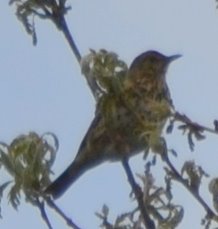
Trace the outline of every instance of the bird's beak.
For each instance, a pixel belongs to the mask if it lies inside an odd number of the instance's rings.
[[[176,55],[173,55],[168,57],[168,59],[169,63],[183,56],[179,54]]]

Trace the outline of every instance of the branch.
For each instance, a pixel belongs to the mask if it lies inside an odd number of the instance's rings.
[[[191,121],[190,117],[189,119],[185,114],[182,114],[176,111],[174,115],[173,116],[175,120],[175,121],[179,121],[185,123],[188,127],[197,132],[201,132],[205,131],[218,135],[218,129],[217,131],[216,127],[213,129],[202,125],[195,122]],[[214,124],[216,124],[216,121],[214,121]]]
[[[58,206],[53,202],[51,198],[45,198],[46,202],[57,214],[63,218],[69,227],[76,229],[81,229],[80,227],[75,224],[72,220],[73,219],[68,218]]]
[[[167,128],[167,133],[172,133],[173,128],[176,121],[181,122],[183,123],[178,126],[178,129],[183,131],[183,133],[187,133],[187,135],[189,146],[191,151],[195,150],[194,149],[195,143],[194,145],[193,137],[197,140],[202,140],[206,138],[203,132],[207,132],[218,135],[218,121],[216,120],[214,120],[214,128],[210,128],[194,122],[184,114],[182,114],[176,111],[173,112],[171,116],[170,122]]]
[[[78,62],[80,63],[81,59],[81,55],[69,30],[65,19],[65,15],[70,8],[65,6],[66,0],[65,1],[61,0],[59,0],[59,3],[53,0],[51,0],[49,7],[49,11],[45,2],[40,2],[40,5],[44,12],[44,15],[39,13],[35,10],[34,12],[32,8],[32,10],[36,15],[43,19],[44,18],[46,18],[52,20],[59,30],[63,32],[64,35],[67,40],[69,45],[75,56]]]
[[[170,169],[172,173],[172,178],[174,179],[183,185],[194,197],[202,206],[205,210],[209,219],[213,219],[216,221],[218,221],[218,217],[215,213],[208,205],[199,194],[198,191],[188,184],[187,180],[183,178],[173,165],[169,159],[169,158],[166,152],[162,156],[163,161],[167,164]]]
[[[63,14],[61,14],[60,17],[60,21],[59,28],[63,33],[77,60],[80,65],[81,67],[82,65],[82,60],[81,55],[78,49],[70,32],[67,24]],[[92,75],[88,74],[86,74],[83,72],[82,72],[85,77],[89,87],[95,99],[98,100],[98,92],[99,88],[95,80]]]
[[[131,170],[127,159],[124,159],[122,162],[122,164],[126,173],[127,176],[130,184],[137,200],[139,208],[141,212],[144,222],[145,227],[148,229],[155,229],[155,225],[153,221],[150,217],[146,208],[144,204],[143,198],[143,194],[140,188],[136,182],[135,183],[134,177]]]
[[[31,0],[22,2],[18,0],[12,0],[9,4],[15,4],[16,2],[17,11],[16,13],[18,18],[22,23],[26,29],[27,33],[31,35],[33,39],[33,44],[36,45],[37,41],[36,30],[35,32],[34,15],[42,19],[47,19],[53,22],[58,29],[63,33],[70,47],[78,62],[81,67],[82,58],[79,50],[71,34],[67,24],[65,18],[66,13],[72,8],[65,5],[67,0],[48,0],[50,1],[38,0],[37,1]],[[93,77],[88,74],[83,73],[95,99],[98,100],[97,94],[99,89]],[[32,18],[32,20],[29,19]]]
[[[37,204],[36,202],[38,208],[39,208],[42,218],[46,223],[46,225],[47,225],[49,229],[53,229],[52,228],[51,224],[47,216],[44,206],[44,202],[39,202],[41,201],[37,200]]]
[[[81,60],[81,55],[79,51],[71,34],[69,30],[68,26],[64,17],[64,15],[61,15],[61,21],[60,28],[64,35],[68,43],[76,58],[79,64],[80,64]]]
[[[79,51],[71,34],[64,16],[65,14],[63,13],[65,8],[66,8],[64,5],[60,4],[57,12],[55,13],[59,15],[52,18],[54,19],[52,19],[55,23],[56,25],[59,29],[64,35],[68,43],[78,62],[81,67],[82,63],[82,59],[81,55]],[[96,83],[92,76],[88,74],[84,74],[84,72],[82,72],[85,77],[89,87],[93,95],[96,100],[98,99],[98,96],[96,96],[98,93],[99,88]]]

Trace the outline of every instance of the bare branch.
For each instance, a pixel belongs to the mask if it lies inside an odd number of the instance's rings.
[[[63,218],[69,227],[76,229],[82,229],[74,223],[71,218],[68,218],[60,208],[53,202],[51,198],[45,198],[46,202],[57,214]]]
[[[155,229],[155,225],[153,221],[150,217],[147,210],[145,205],[144,204],[143,198],[143,194],[140,187],[138,185],[135,181],[134,177],[130,168],[127,160],[125,158],[122,162],[122,164],[126,173],[127,176],[130,184],[137,200],[139,208],[140,208],[141,213],[144,220],[145,227],[148,229]]]

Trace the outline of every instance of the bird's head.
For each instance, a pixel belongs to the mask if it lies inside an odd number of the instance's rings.
[[[133,73],[139,72],[137,73],[142,74],[150,75],[156,77],[162,76],[165,72],[166,72],[167,68],[171,62],[181,57],[181,55],[178,55],[166,56],[156,51],[151,50],[143,53],[136,57],[130,66],[129,70],[130,76],[132,72]]]

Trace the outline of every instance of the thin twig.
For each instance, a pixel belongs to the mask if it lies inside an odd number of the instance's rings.
[[[42,19],[48,19],[52,21],[61,32],[62,32],[66,39],[68,43],[80,66],[81,66],[82,58],[79,50],[69,29],[67,23],[65,19],[65,16],[66,12],[71,8],[65,6],[66,0],[60,0],[58,4],[55,0],[51,0],[50,4],[48,9],[44,2],[41,2],[40,5],[44,13],[38,12],[37,10],[33,9],[32,8],[32,12],[35,16],[36,15]],[[96,100],[99,98],[95,95],[99,93],[98,92],[99,88],[96,83],[94,79],[87,74],[84,74],[85,77],[89,87],[93,95]]]
[[[188,126],[193,128],[194,129],[202,132],[205,131],[218,135],[218,131],[215,129],[210,128],[202,125],[195,122],[191,121],[191,119],[187,117],[187,116],[176,111],[174,115],[173,116],[176,121],[180,121],[184,123]]]
[[[38,199],[37,204],[37,205],[40,211],[42,218],[46,223],[46,225],[47,225],[49,229],[53,229],[52,228],[51,224],[47,216],[44,206],[44,202],[40,202]]]
[[[62,33],[63,33],[69,45],[77,60],[80,66],[82,64],[81,62],[82,58],[78,48],[77,47],[72,35],[68,27],[67,23],[65,19],[65,15],[64,11],[66,8],[63,2],[62,2],[55,8],[59,9],[55,11],[57,11],[51,19]],[[85,77],[89,87],[93,95],[96,100],[98,99],[98,96],[96,96],[97,92],[98,92],[99,88],[96,83],[94,79],[87,74],[84,74]]]
[[[139,208],[141,212],[144,222],[146,228],[149,229],[155,229],[155,225],[153,221],[150,217],[146,208],[144,204],[143,198],[143,194],[140,187],[139,187],[135,181],[134,177],[131,170],[127,159],[124,159],[122,162],[122,164],[126,173],[130,184],[137,200]]]
[[[183,178],[173,165],[166,154],[165,154],[163,158],[163,159],[166,163],[170,169],[173,175],[172,175],[174,179],[183,185],[194,197],[203,207],[205,209],[208,218],[213,219],[217,221],[218,216],[214,213],[214,212],[202,198],[196,190],[192,189],[188,184],[186,180],[184,179]]]
[[[79,51],[71,34],[69,30],[68,26],[64,17],[64,15],[61,15],[61,30],[63,33],[68,43],[76,58],[79,64],[80,64],[81,60],[81,55]]]
[[[81,229],[80,227],[75,224],[72,220],[73,219],[68,218],[60,208],[53,202],[51,198],[45,198],[47,204],[53,209],[54,209],[55,212],[63,218],[69,227],[76,229]]]
[[[69,44],[76,58],[80,65],[81,65],[81,56],[77,47],[70,32],[65,19],[64,16],[65,15],[62,15],[61,24],[60,28]],[[95,80],[90,75],[86,74],[83,73],[83,74],[85,77],[89,87],[95,99],[97,100],[99,96],[98,97],[98,93],[99,87],[97,85]]]

